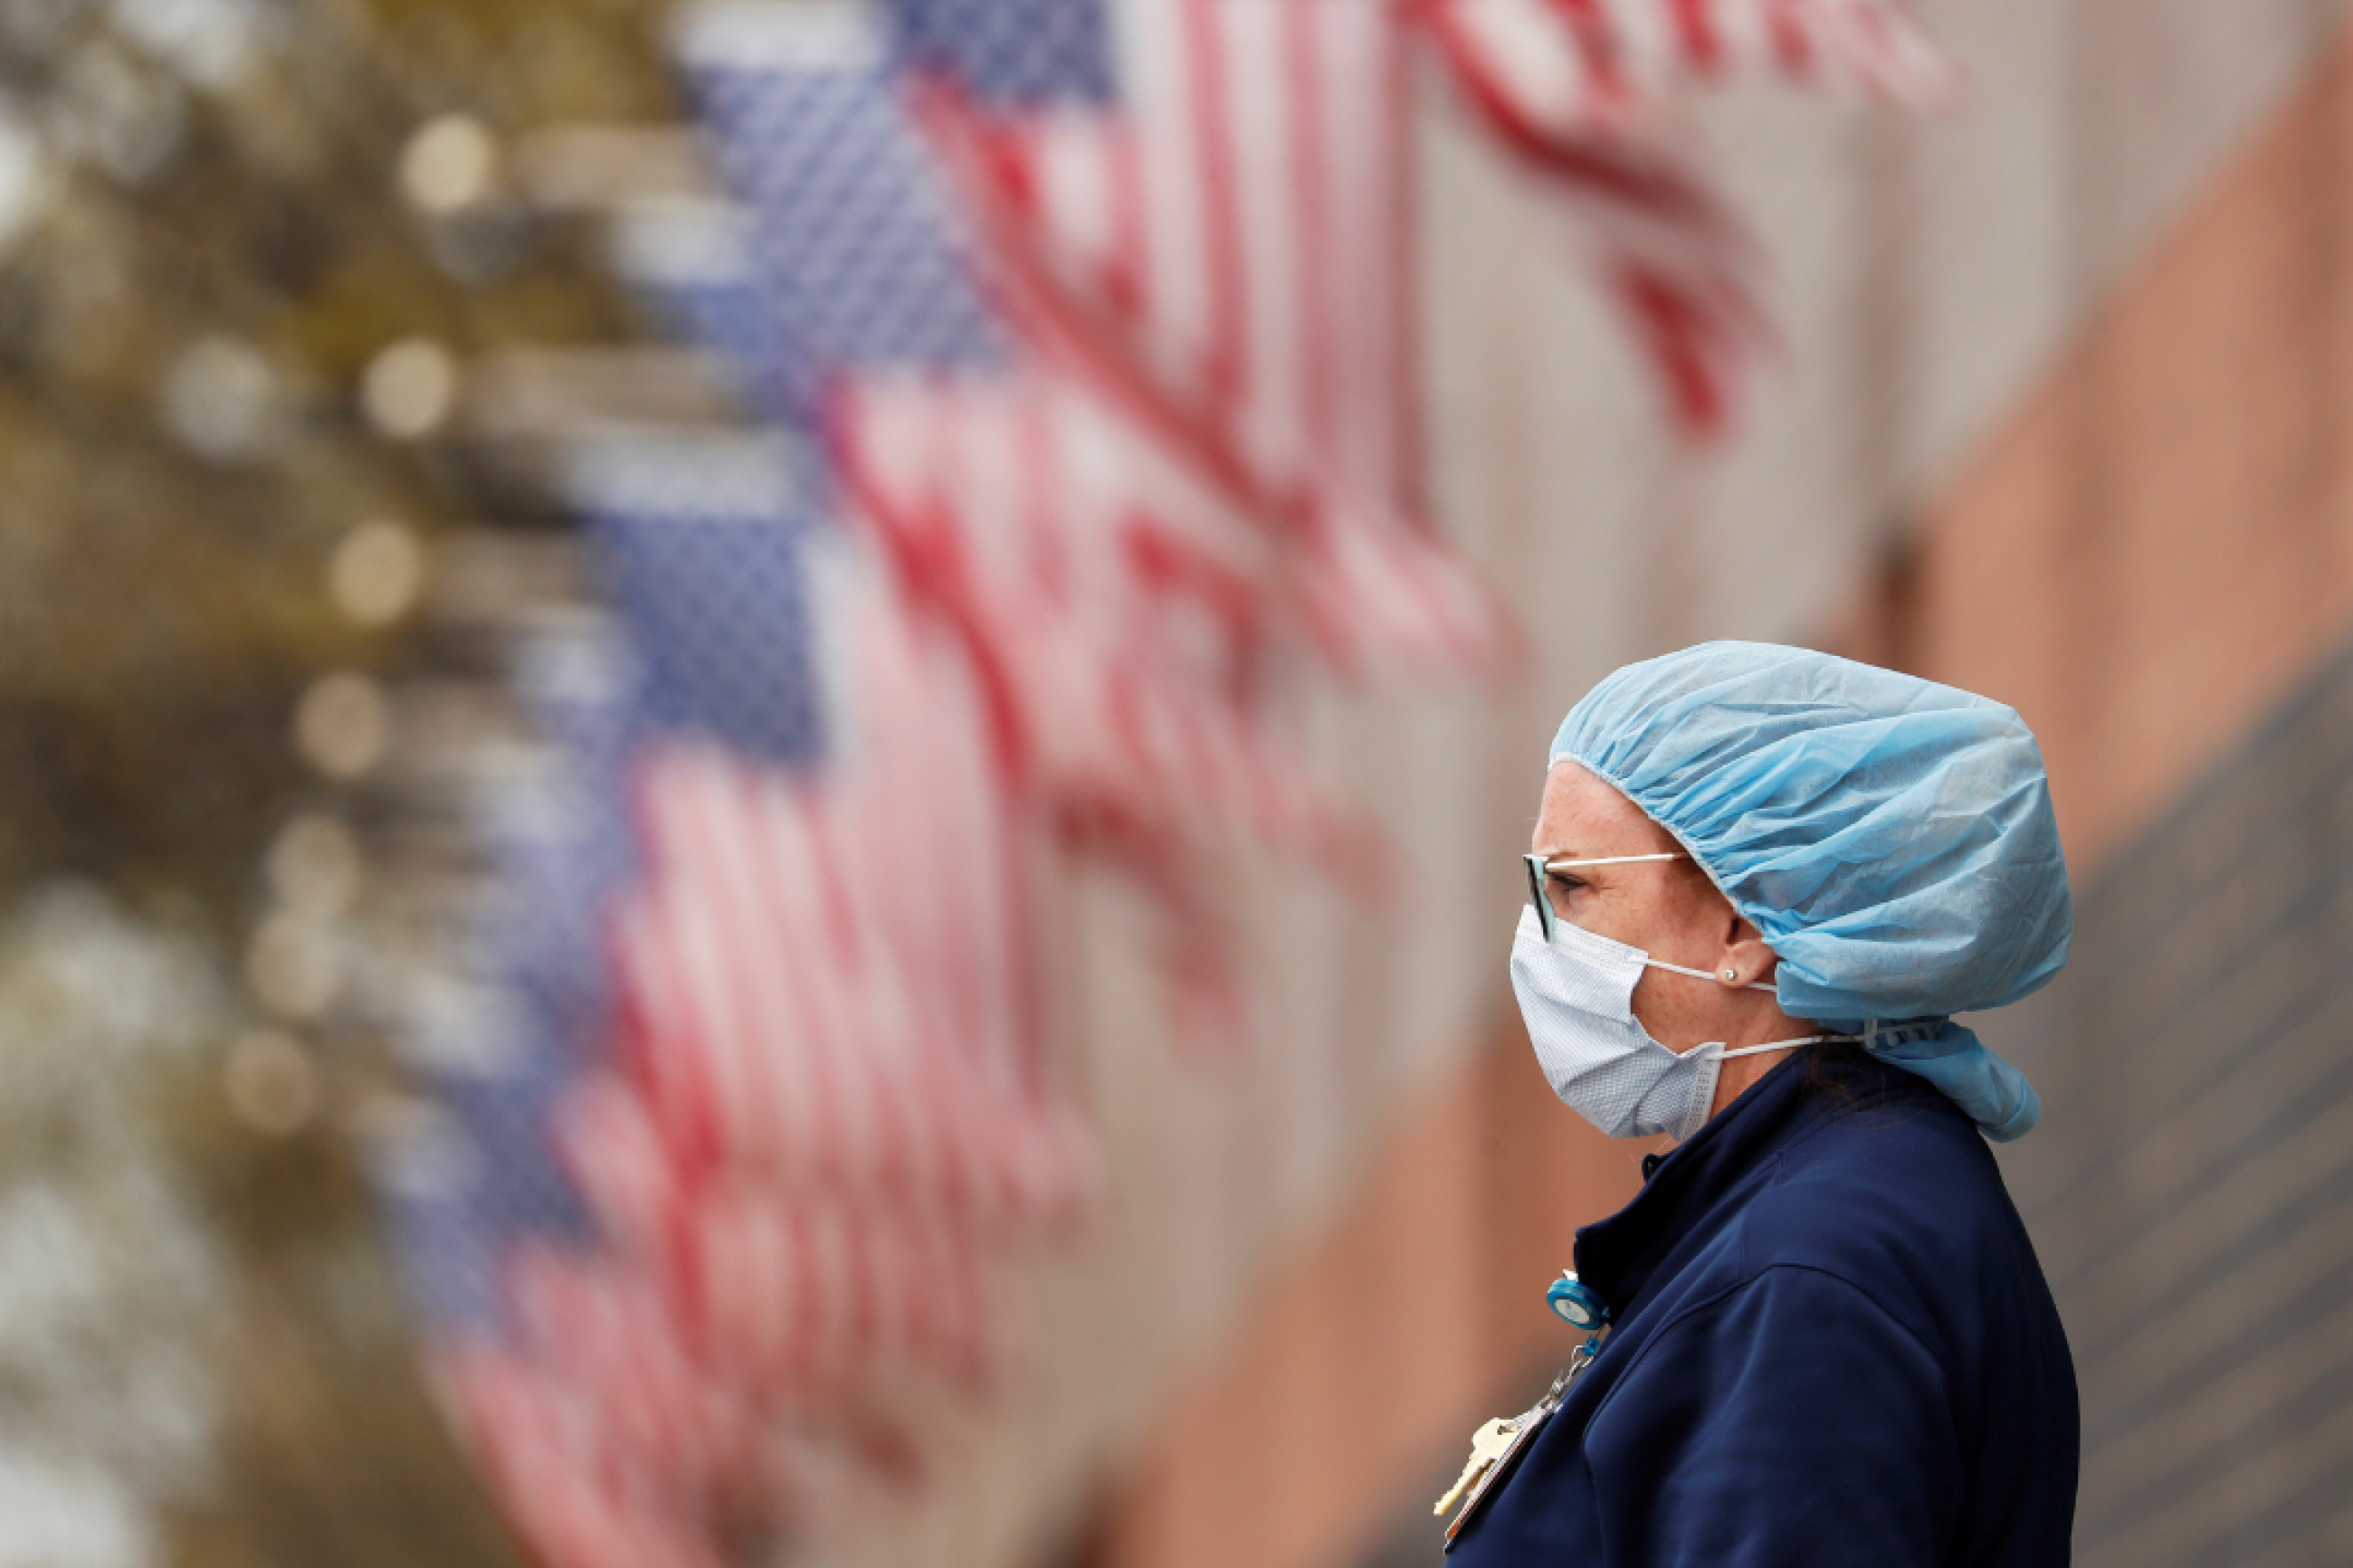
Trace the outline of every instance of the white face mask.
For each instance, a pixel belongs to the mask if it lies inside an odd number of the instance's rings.
[[[1610,1137],[1640,1137],[1666,1132],[1682,1142],[1708,1118],[1722,1059],[1844,1037],[1822,1035],[1728,1050],[1719,1042],[1702,1044],[1680,1055],[1651,1037],[1631,1010],[1631,995],[1645,966],[1713,981],[1710,973],[1652,959],[1644,951],[1594,934],[1556,917],[1547,942],[1533,909],[1522,910],[1510,964],[1514,987],[1540,1065],[1559,1099]],[[1771,991],[1772,985],[1753,982],[1749,988]]]

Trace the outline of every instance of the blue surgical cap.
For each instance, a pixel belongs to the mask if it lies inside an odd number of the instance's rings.
[[[1785,1013],[1867,1037],[1872,1053],[1930,1079],[1999,1141],[2022,1135],[2039,1117],[2039,1100],[2025,1078],[1948,1015],[2011,1004],[2046,984],[2064,963],[2072,928],[2071,897],[2043,764],[2032,734],[2012,709],[1957,689],[1810,650],[1718,641],[1626,667],[1603,680],[1568,713],[1551,747],[1550,761],[1573,760],[1613,785],[1675,837],[1778,955],[1778,998]]]

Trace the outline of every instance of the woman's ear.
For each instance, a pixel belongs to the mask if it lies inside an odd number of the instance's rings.
[[[1715,979],[1727,985],[1743,986],[1770,978],[1778,959],[1753,923],[1735,914],[1727,928],[1723,948],[1714,965]]]

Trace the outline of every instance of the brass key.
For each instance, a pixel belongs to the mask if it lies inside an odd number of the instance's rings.
[[[1457,1501],[1469,1487],[1507,1450],[1519,1424],[1515,1418],[1493,1418],[1482,1426],[1473,1434],[1471,1458],[1460,1478],[1434,1506],[1433,1515],[1442,1515]]]

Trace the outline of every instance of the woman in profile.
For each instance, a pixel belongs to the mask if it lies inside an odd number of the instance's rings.
[[[2077,1400],[2064,1334],[2034,1252],[1987,1145],[2031,1130],[2040,1107],[2025,1079],[1950,1016],[2017,1001],[2063,963],[2072,922],[2065,872],[2038,748],[2013,710],[1973,695],[1804,649],[1715,643],[1619,670],[1575,707],[1553,743],[1510,970],[1538,1060],[1559,1098],[1611,1136],[1679,1140],[1644,1161],[1645,1187],[1620,1213],[1578,1232],[1574,1276],[1554,1288],[1556,1307],[1599,1331],[1545,1404],[1482,1430],[1449,1550],[1459,1568],[2040,1568],[2067,1562],[2078,1457]]]

